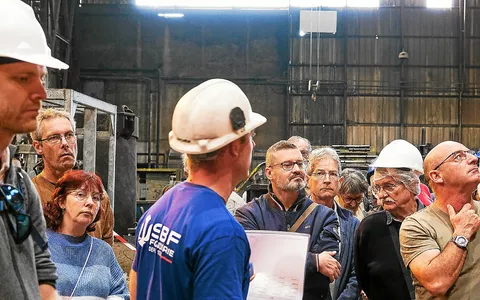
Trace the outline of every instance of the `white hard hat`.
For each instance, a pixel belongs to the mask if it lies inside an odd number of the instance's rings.
[[[0,57],[6,57],[43,66],[60,69],[68,69],[68,65],[52,57],[50,49],[47,44],[44,32],[40,24],[36,19],[32,8],[26,4],[19,0],[0,0]]]
[[[175,108],[172,120],[172,130],[169,134],[169,141],[170,147],[176,151],[189,154],[202,154],[212,152],[228,144],[253,130],[266,122],[266,118],[259,114],[252,112],[251,106],[249,100],[240,88],[235,84],[227,80],[221,79],[211,79],[197,86],[188,92],[180,99]]]
[[[390,143],[383,148],[378,157],[373,163],[370,167],[377,168],[406,168],[414,170],[420,174],[424,174],[423,167],[423,160],[420,152],[415,146],[408,142],[404,140],[398,139],[400,140],[395,140]]]

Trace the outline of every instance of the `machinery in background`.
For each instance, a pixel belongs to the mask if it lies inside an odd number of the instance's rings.
[[[117,106],[69,89],[47,89],[47,99],[43,101],[43,108],[51,107],[68,111],[73,117],[76,123],[77,147],[77,160],[76,167],[89,172],[95,172],[101,177],[106,190],[110,197],[115,217],[114,230],[121,235],[127,234],[127,229],[135,223],[136,196],[136,146],[138,135],[138,119],[133,112],[125,106],[117,113]],[[43,167],[41,160],[36,154],[28,135],[18,135],[15,143],[17,147],[15,156],[21,165],[27,172],[32,177],[39,173]]]
[[[116,184],[115,186],[116,204],[114,212],[115,220],[114,230],[120,235],[124,235],[128,234],[128,230],[136,221],[136,205],[137,197],[136,188],[137,151],[138,127],[139,121],[133,112],[127,106],[123,105],[122,110],[118,112],[117,121],[116,147],[115,180]]]
[[[137,171],[137,188],[136,192],[137,196],[136,207],[136,220],[138,221],[145,211],[149,209],[163,194],[167,190],[181,180],[181,169],[175,168],[139,168]]]

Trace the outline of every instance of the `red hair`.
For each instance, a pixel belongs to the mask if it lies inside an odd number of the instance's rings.
[[[47,227],[56,231],[63,221],[63,213],[60,205],[65,203],[67,195],[73,191],[79,189],[81,189],[88,193],[98,192],[100,195],[101,200],[103,200],[103,185],[100,177],[93,173],[89,173],[82,170],[69,170],[57,181],[53,195],[51,200],[46,203],[43,208]],[[100,208],[92,223],[87,226],[86,231],[89,232],[94,231],[96,223],[100,218],[102,213]],[[102,207],[99,202],[99,207]]]

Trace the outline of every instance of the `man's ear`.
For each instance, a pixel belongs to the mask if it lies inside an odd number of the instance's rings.
[[[238,139],[232,142],[228,145],[227,150],[231,156],[235,158],[238,157],[241,151],[241,143],[240,139]]]
[[[34,140],[33,142],[33,146],[35,149],[38,155],[43,155],[43,151],[42,144],[39,142]]]
[[[444,181],[440,173],[440,172],[433,170],[431,171],[430,171],[428,175],[431,181],[435,183],[443,183]]]
[[[270,180],[273,178],[272,169],[271,167],[266,167],[265,169],[265,173],[266,177]]]
[[[341,185],[342,184],[344,180],[344,176],[341,176],[339,179],[339,184]]]

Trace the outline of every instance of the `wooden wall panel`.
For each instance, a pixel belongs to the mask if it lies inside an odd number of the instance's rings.
[[[453,125],[458,123],[458,100],[455,98],[423,98],[416,97],[406,99],[405,114],[406,117],[405,122],[407,124],[451,124]]]
[[[329,125],[324,125],[320,126],[291,126],[291,135],[297,135],[307,137],[310,141],[312,145],[321,146],[326,146],[342,144],[345,139],[344,129],[343,126]]]
[[[318,96],[314,102],[310,96],[296,96],[291,98],[291,122],[298,124],[316,125],[333,124],[343,124],[344,120],[344,104],[343,97],[335,96]]]
[[[400,134],[400,127],[394,126],[370,126],[352,125],[348,125],[347,128],[347,144],[360,145],[371,145],[371,152],[380,152],[381,149],[390,142],[398,138]]]
[[[480,125],[480,99],[468,98],[464,98],[462,102],[462,124],[465,125]]]
[[[396,97],[349,97],[347,105],[347,120],[349,124],[364,123],[392,123],[396,124],[400,122],[399,115],[399,99]]]
[[[435,145],[443,141],[450,140],[458,140],[458,127],[426,127],[426,142]],[[421,144],[421,135],[422,127],[406,127],[404,131],[404,138],[410,142],[417,145]]]
[[[466,127],[462,128],[462,144],[463,144],[468,147],[477,151],[480,150],[480,127]]]

